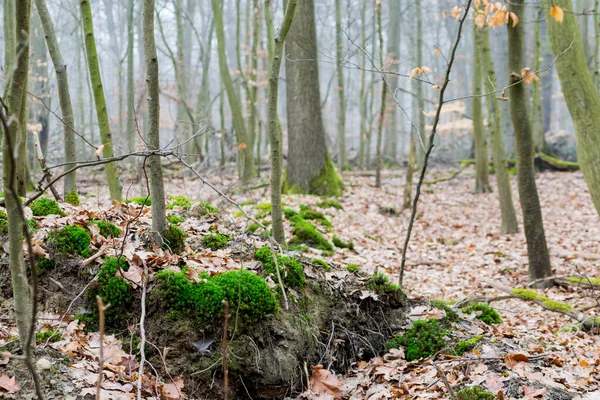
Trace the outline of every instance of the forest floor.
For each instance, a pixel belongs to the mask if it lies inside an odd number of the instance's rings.
[[[305,393],[304,398],[335,398],[371,399],[402,398],[451,398],[456,390],[466,384],[476,384],[486,387],[499,398],[600,399],[600,337],[586,332],[562,329],[576,322],[561,314],[544,310],[537,305],[513,298],[492,302],[504,320],[502,324],[490,326],[468,320],[463,327],[468,333],[486,337],[474,350],[460,357],[442,354],[423,360],[406,362],[401,350],[368,360],[357,360],[349,370],[315,383],[312,393]],[[520,216],[520,233],[513,235],[500,234],[500,215],[496,193],[473,195],[474,180],[467,171],[451,180],[424,187],[408,252],[404,288],[411,299],[458,301],[468,298],[503,296],[490,284],[525,289],[528,282],[526,245]],[[381,212],[381,207],[399,208],[403,193],[404,174],[386,170],[382,189],[374,188],[374,178],[351,174],[345,175],[346,189],[340,200],[344,210],[330,208],[324,211],[333,225],[333,232],[322,231],[330,240],[333,235],[354,243],[354,249],[336,249],[334,256],[322,258],[340,272],[347,264],[357,264],[363,273],[384,272],[396,281],[401,260],[401,251],[409,218],[409,210],[392,215]],[[594,208],[581,173],[540,173],[537,180],[552,265],[556,276],[600,276],[600,219]],[[71,384],[70,394],[55,392],[56,398],[73,399],[85,393],[94,394],[97,367],[98,334],[83,334],[80,325],[54,310],[44,309],[39,322],[61,331],[66,340],[43,351],[57,374],[66,374],[64,385]],[[175,172],[167,184],[167,194],[207,200],[219,208],[222,221],[226,219],[230,230],[246,231],[247,223],[242,215],[198,181],[180,176]],[[89,175],[84,189],[88,192],[82,207],[64,207],[70,214],[62,219],[44,219],[38,238],[43,241],[43,229],[83,219],[90,213],[125,213],[104,200],[104,190]],[[128,360],[121,368],[109,369],[103,392],[106,399],[134,398],[135,383],[122,377],[124,365],[132,371],[131,359],[119,343],[107,342],[104,350],[117,360]],[[591,315],[600,308],[598,291],[585,286],[559,286],[539,292],[554,300],[564,302]],[[16,373],[16,360],[0,357],[0,398],[32,398],[25,372]],[[236,193],[236,180],[226,176],[213,176],[212,182],[238,202],[251,203],[243,208],[253,214],[255,204],[269,201],[266,189]],[[182,256],[188,262],[214,266],[215,270],[240,268],[226,249]],[[0,347],[13,342],[16,332],[7,299],[0,307]],[[182,377],[161,380],[162,399],[182,399],[187,390]],[[419,304],[407,312],[407,325],[416,319],[443,318],[443,312]],[[286,207],[297,208],[300,204],[315,205],[320,199],[315,196],[283,196]],[[211,222],[186,222],[181,224],[191,237],[207,230]],[[153,263],[167,265],[172,261],[167,253],[153,257]],[[78,361],[66,368],[56,361],[64,354]],[[140,196],[139,185],[128,187],[128,197]],[[144,213],[137,223],[149,225],[150,213]],[[517,185],[513,178],[513,193],[519,217]],[[144,384],[158,386],[159,378],[149,376]],[[450,175],[444,171],[435,171],[433,177]],[[134,270],[129,278],[139,282]],[[321,257],[321,252],[311,249],[312,254]],[[127,251],[137,251],[132,243]]]

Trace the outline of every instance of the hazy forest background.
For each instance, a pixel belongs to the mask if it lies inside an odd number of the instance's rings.
[[[23,399],[169,399],[231,398],[372,399],[401,398],[497,399],[597,399],[600,392],[600,295],[600,7],[595,0],[2,0],[0,55],[0,116],[3,182],[0,211],[0,397]]]

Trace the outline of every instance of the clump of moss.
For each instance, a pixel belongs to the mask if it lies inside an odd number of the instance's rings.
[[[204,247],[209,248],[213,251],[220,249],[226,246],[229,241],[230,240],[228,236],[224,234],[217,233],[213,234],[205,235],[202,240]]]
[[[56,265],[54,259],[50,259],[37,256],[36,257],[36,266],[38,271],[42,272],[46,272],[50,271],[54,269]]]
[[[199,217],[218,213],[217,212],[217,208],[213,206],[207,202],[202,201],[197,203],[196,203],[192,206],[190,210],[194,216],[195,216]]]
[[[443,328],[439,321],[434,319],[418,320],[402,335],[396,335],[387,341],[386,346],[388,349],[397,348],[401,346],[405,348],[406,360],[411,361],[428,357],[440,351],[446,346],[447,342],[445,336],[449,334],[448,330]]]
[[[573,307],[567,304],[555,301],[550,299],[545,296],[541,295],[536,292],[532,290],[526,289],[513,289],[512,292],[515,296],[528,300],[541,302],[548,309],[561,312],[565,312],[572,311]]]
[[[310,181],[308,188],[304,188],[297,185],[290,185],[286,171],[283,176],[282,192],[292,194],[306,194],[304,193],[315,194],[321,196],[331,196],[338,197],[342,195],[342,191],[344,187],[343,182],[337,173],[334,165],[328,153],[327,152],[325,162],[319,174]]]
[[[297,218],[292,229],[292,234],[296,236],[289,241],[291,245],[305,244],[322,250],[333,251],[333,247],[329,241],[320,233],[317,230],[315,226],[301,218]]]
[[[34,216],[42,216],[55,215],[66,216],[67,214],[63,212],[57,202],[48,198],[42,197],[30,203],[30,207]]]
[[[65,202],[66,202],[75,206],[79,206],[81,204],[80,201],[77,191],[73,190],[65,196]]]
[[[334,208],[340,210],[344,210],[343,206],[337,200],[333,199],[325,199],[315,204],[319,207],[324,209],[329,208]]]
[[[176,207],[181,207],[185,210],[189,210],[191,208],[192,202],[192,201],[184,196],[168,196],[168,199],[172,201],[171,202],[167,207],[167,209],[171,210],[175,208]]]
[[[455,351],[458,356],[459,354],[459,356],[468,351],[470,351],[485,337],[482,335],[478,335],[466,341],[464,341],[458,342],[455,347]]]
[[[255,233],[261,227],[258,224],[254,223],[250,225],[247,230],[249,231],[247,232]]]
[[[568,281],[575,284],[589,285],[590,283],[593,285],[600,285],[600,278],[583,277],[579,277],[571,276],[567,278]]]
[[[151,206],[151,200],[150,196],[141,196],[139,197],[135,197],[128,200],[128,202],[137,204],[142,206]]]
[[[174,224],[170,224],[165,231],[164,238],[163,247],[168,248],[175,254],[182,252],[184,248],[185,239],[187,235],[183,229]]]
[[[463,313],[468,314],[475,312],[478,319],[485,323],[489,325],[503,323],[499,313],[495,309],[489,305],[485,303],[478,302],[474,302],[461,309]]]
[[[98,272],[97,284],[91,287],[86,293],[86,301],[88,308],[92,310],[92,317],[91,322],[95,323],[98,319],[98,312],[96,296],[101,297],[105,305],[110,304],[111,306],[105,310],[105,320],[108,327],[122,327],[129,315],[129,310],[133,299],[132,288],[118,273],[119,269],[128,270],[129,266],[124,258],[108,257]]]
[[[358,273],[359,271],[359,266],[356,264],[348,264],[345,268],[348,272],[353,273]]]
[[[63,336],[62,335],[59,331],[51,330],[45,330],[47,331],[37,332],[36,335],[36,343],[39,344],[44,343],[50,339],[50,343],[54,343],[63,340]]]
[[[194,318],[198,323],[203,324],[222,318],[224,309],[223,301],[229,301],[231,313],[238,316],[243,323],[250,324],[257,322],[275,313],[277,309],[277,304],[274,296],[267,284],[263,279],[245,270],[228,272],[212,278],[206,276],[203,281],[196,283],[190,282],[183,272],[163,271],[156,274],[156,279],[160,282],[158,292],[167,307]]]
[[[90,224],[93,224],[99,227],[100,230],[99,234],[107,238],[112,237],[117,237],[121,234],[121,229],[114,224],[106,221],[91,221]]]
[[[315,258],[311,260],[313,264],[315,264],[323,268],[326,272],[330,272],[331,271],[331,267],[328,263],[323,260],[318,258]]]
[[[432,306],[440,310],[444,311],[446,315],[446,319],[449,321],[454,322],[459,320],[459,316],[455,309],[454,309],[446,302],[442,300],[433,300],[429,302]]]
[[[349,242],[344,242],[343,240],[336,236],[334,236],[332,240],[332,241],[334,245],[335,246],[339,248],[344,248],[352,250],[354,249],[354,245],[353,242],[347,241]]]
[[[290,219],[297,216],[299,213],[296,211],[292,209],[288,208],[283,208],[282,211],[286,219]]]
[[[293,258],[276,254],[277,259],[277,263],[279,267],[282,280],[285,285],[289,287],[300,287],[305,285],[306,281],[302,264]],[[255,251],[255,258],[262,263],[266,274],[272,274],[276,275],[276,268],[271,251],[270,246],[266,245]]]
[[[479,386],[474,386],[470,387],[464,388],[457,392],[456,395],[458,400],[495,400],[495,396],[492,393],[485,389]]]
[[[378,210],[380,214],[385,216],[396,217],[400,215],[400,211],[395,207],[393,206],[381,206]]]
[[[258,210],[263,212],[264,213],[270,213],[272,209],[272,207],[270,203],[262,203],[255,205],[255,207]]]
[[[7,215],[4,211],[0,209],[0,234],[8,234],[8,219]],[[27,219],[27,223],[29,227],[30,231],[35,231],[37,228],[37,222],[32,219]]]
[[[48,236],[50,243],[54,245],[56,249],[56,254],[67,255],[77,254],[81,256],[86,257],[90,255],[89,247],[91,243],[91,237],[89,232],[85,229],[79,226],[64,226],[66,227],[51,231]]]
[[[332,227],[331,222],[327,219],[323,213],[314,210],[304,205],[300,205],[300,215],[303,219],[307,220],[311,220],[318,221],[322,225],[328,227]]]
[[[173,214],[168,216],[167,215],[167,219],[170,224],[179,224],[185,221],[185,218],[182,216],[178,214]]]
[[[402,290],[399,286],[391,282],[389,278],[385,274],[381,273],[375,273],[366,283],[367,287],[379,294],[388,294],[396,292]]]

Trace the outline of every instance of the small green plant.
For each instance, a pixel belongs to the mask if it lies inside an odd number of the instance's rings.
[[[128,203],[133,203],[137,204],[141,206],[151,206],[151,200],[150,196],[139,196],[141,197],[136,197],[129,199]]]
[[[99,234],[107,238],[111,237],[115,237],[115,238],[119,236],[121,232],[121,229],[114,224],[106,221],[91,221],[90,224],[93,224],[99,227],[100,230]]]
[[[230,240],[228,236],[224,234],[217,233],[213,234],[205,235],[202,240],[204,247],[209,248],[213,251],[220,249],[226,246],[229,241]]]
[[[48,235],[49,242],[55,246],[56,250],[56,254],[65,255],[70,255],[77,254],[81,256],[86,257],[90,255],[90,251],[89,249],[91,242],[91,237],[89,232],[82,227],[73,225],[74,226],[68,226],[55,230],[51,231]]]
[[[6,213],[2,210],[0,210],[0,234],[7,234],[8,232],[8,218]]]
[[[63,340],[63,336],[62,335],[59,331],[51,330],[45,330],[47,331],[37,332],[36,335],[36,343],[39,344],[44,343],[50,339],[50,343],[54,343]]]
[[[309,250],[310,249],[306,246],[301,244],[297,245],[289,245],[288,248],[289,251],[304,252],[308,252]]]
[[[172,201],[171,202],[167,207],[170,211],[176,207],[181,207],[185,210],[189,210],[191,208],[192,202],[192,201],[184,196],[168,196],[168,199]]]
[[[73,190],[75,191],[72,191],[65,196],[65,202],[66,202],[75,206],[79,206],[81,204],[80,201],[77,191]]]
[[[327,219],[323,213],[314,210],[304,205],[300,205],[300,215],[303,219],[308,220],[312,220],[317,221],[323,226],[328,227],[332,226],[331,222]]]
[[[466,341],[464,341],[458,342],[455,347],[455,351],[458,356],[459,354],[459,356],[468,351],[470,351],[475,348],[475,346],[485,337],[482,335],[478,335]]]
[[[163,247],[169,249],[176,254],[181,253],[184,249],[185,240],[187,235],[183,229],[174,224],[170,224],[165,231],[164,238]]]
[[[301,218],[297,218],[295,222],[296,222],[292,229],[292,234],[296,236],[290,240],[290,245],[305,244],[309,246],[328,251],[333,251],[333,247],[329,241],[320,233],[317,230],[315,226]]]
[[[388,294],[396,292],[402,290],[399,286],[391,282],[389,278],[385,274],[381,273],[375,273],[366,283],[367,287],[379,294]]]
[[[42,216],[55,215],[66,216],[67,214],[63,212],[57,202],[48,198],[42,197],[30,203],[30,207],[34,216]]]
[[[478,319],[485,323],[489,325],[503,323],[499,313],[495,309],[489,305],[485,303],[477,302],[473,302],[461,309],[463,313],[467,314],[476,313]]]
[[[479,386],[473,386],[471,387],[467,387],[459,390],[456,394],[458,400],[495,400],[496,397],[489,391]]]
[[[323,268],[326,272],[330,272],[331,271],[331,267],[328,263],[321,259],[317,258],[314,258],[310,261],[312,261],[312,263],[317,265]]]
[[[334,236],[332,240],[332,241],[334,245],[335,246],[339,248],[344,248],[352,250],[354,249],[354,245],[353,242],[344,242],[343,240],[336,236]]]
[[[91,321],[96,323],[98,319],[98,312],[96,296],[100,296],[105,304],[110,304],[111,306],[105,310],[105,319],[107,326],[116,328],[123,326],[129,315],[130,306],[133,299],[133,289],[118,273],[119,269],[128,270],[129,266],[124,258],[110,257],[106,258],[97,275],[97,284],[91,287],[86,293],[86,303],[89,309],[93,311]]]
[[[353,273],[358,273],[359,271],[359,266],[356,264],[348,264],[345,268],[348,272]]]
[[[319,207],[324,209],[329,208],[334,208],[340,210],[344,210],[343,206],[337,200],[333,199],[325,199],[315,204]]]
[[[167,217],[167,219],[170,224],[179,224],[185,221],[185,218],[182,216],[178,214],[172,214]]]
[[[397,348],[401,346],[405,348],[406,360],[409,361],[425,358],[437,353],[445,347],[447,343],[445,336],[449,334],[448,330],[443,328],[439,321],[432,319],[426,320],[417,320],[406,332],[401,335],[396,335],[387,341],[386,346],[388,349]]]
[[[277,261],[282,279],[285,285],[289,287],[300,287],[305,285],[306,281],[302,264],[293,258],[276,254]],[[273,258],[270,246],[266,245],[255,251],[255,258],[263,264],[265,274],[271,274],[276,275],[276,267]]]

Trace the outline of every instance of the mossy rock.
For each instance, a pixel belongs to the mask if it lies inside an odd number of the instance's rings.
[[[55,215],[66,216],[67,214],[63,212],[58,203],[54,200],[42,197],[32,202],[29,206],[34,216],[42,216]]]
[[[173,224],[169,224],[165,231],[163,245],[164,248],[169,249],[175,254],[179,254],[184,250],[185,246],[185,240],[187,235],[183,229],[178,226]]]
[[[206,235],[202,238],[202,242],[205,247],[211,249],[213,252],[226,246],[230,239],[227,235],[218,233],[210,234]]]
[[[281,277],[285,286],[294,288],[303,287],[306,283],[306,279],[304,273],[304,268],[300,262],[290,257],[276,254],[277,259],[277,263],[279,267]],[[277,281],[276,276],[276,268],[270,246],[266,245],[255,251],[255,259],[261,262],[263,266],[265,274],[273,274],[274,281]]]
[[[85,228],[74,225],[72,226],[66,226],[62,228],[51,231],[48,235],[48,240],[55,248],[56,254],[69,256],[76,254],[87,258],[90,254],[91,235]]]
[[[400,335],[395,335],[387,341],[387,349],[404,347],[407,361],[411,361],[428,357],[435,354],[447,346],[447,341],[445,337],[451,332],[444,328],[438,320],[434,319],[416,320],[413,324],[406,332]]]
[[[91,224],[98,226],[100,235],[107,238],[111,237],[115,238],[119,236],[121,232],[120,228],[114,224],[107,221],[90,221],[90,225]]]

